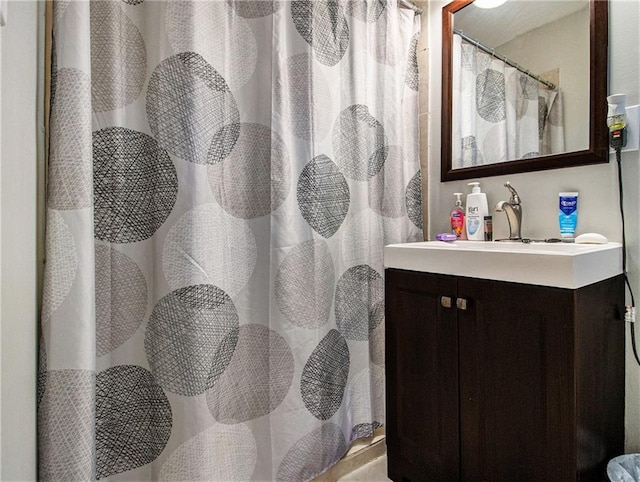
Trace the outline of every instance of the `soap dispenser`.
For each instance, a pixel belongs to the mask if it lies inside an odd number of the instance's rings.
[[[467,237],[469,240],[482,241],[484,240],[484,217],[488,215],[488,204],[486,194],[481,191],[479,182],[471,182],[467,184],[472,186],[472,192],[467,195],[466,204],[466,225]]]
[[[462,202],[461,197],[464,193],[453,193],[457,198],[454,205],[453,209],[450,215],[450,220],[452,233],[456,235],[457,239],[465,240],[466,238],[465,213]]]

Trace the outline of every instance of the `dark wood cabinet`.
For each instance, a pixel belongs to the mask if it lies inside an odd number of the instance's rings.
[[[624,452],[624,288],[622,275],[575,290],[391,269],[386,269],[386,338],[387,436],[389,477],[396,482],[481,481],[530,482],[607,481],[605,471],[608,460]]]

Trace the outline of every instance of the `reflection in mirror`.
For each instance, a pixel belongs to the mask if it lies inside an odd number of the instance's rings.
[[[568,1],[562,2],[508,2],[494,9],[477,8],[473,3],[454,14],[453,65],[453,168],[460,168],[559,153],[588,148],[588,121],[581,112],[588,103],[589,53],[589,16],[587,0]],[[565,135],[572,137],[572,145],[565,147]],[[566,96],[563,88],[565,84],[569,87]],[[513,23],[512,18],[521,19]]]
[[[508,1],[499,7],[491,9],[478,8],[472,0],[456,0],[443,9],[443,157],[442,180],[462,179],[607,161],[605,123],[601,130],[593,120],[605,114],[606,74],[607,6],[596,8],[601,0],[564,0]]]

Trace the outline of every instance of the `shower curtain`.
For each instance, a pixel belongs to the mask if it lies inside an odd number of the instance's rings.
[[[339,2],[329,0],[243,1],[56,0],[54,4],[45,276],[38,385],[39,473],[41,480],[307,480],[321,473],[343,456],[354,439],[370,435],[384,423],[384,244],[422,240],[421,182],[418,155],[416,48],[420,22],[413,12],[398,9],[395,0]]]
[[[543,89],[539,82],[480,49],[465,40],[458,34],[454,34],[453,43],[453,168],[461,168],[564,152],[563,110],[560,91]]]

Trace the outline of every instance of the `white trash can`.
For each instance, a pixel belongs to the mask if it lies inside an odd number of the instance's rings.
[[[607,466],[607,474],[611,482],[640,482],[640,454],[626,454],[614,458],[610,460]]]

